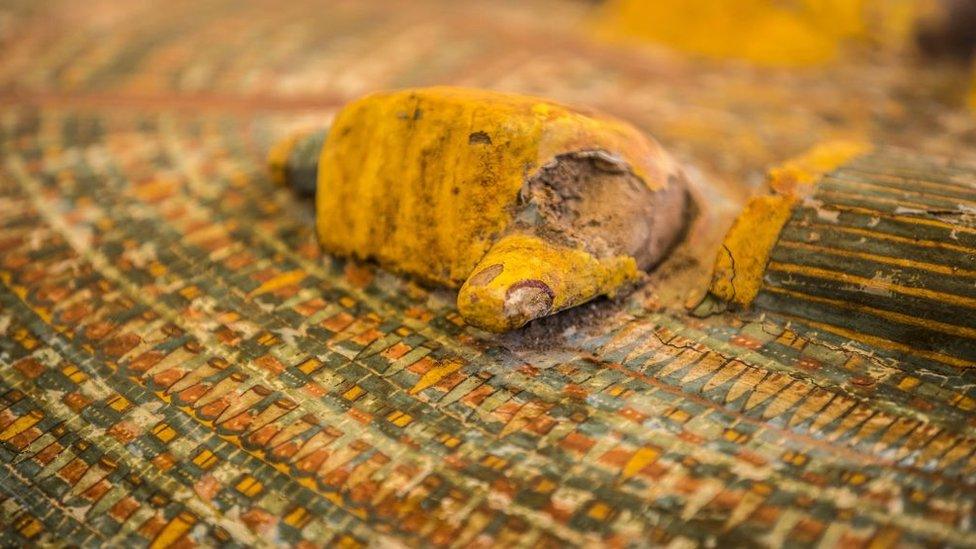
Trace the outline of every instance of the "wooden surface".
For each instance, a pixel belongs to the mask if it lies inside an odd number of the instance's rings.
[[[792,71],[686,58],[655,46],[610,44],[595,40],[590,26],[600,8],[588,2],[167,2],[22,2],[0,7],[0,469],[0,542],[96,545],[507,545],[762,545],[821,546],[976,545],[976,371],[843,336],[808,321],[842,325],[806,301],[800,306],[769,289],[758,298],[770,308],[695,317],[683,305],[700,300],[719,241],[743,202],[762,187],[765,170],[828,138],[852,135],[904,147],[869,162],[880,179],[922,165],[921,181],[942,178],[947,164],[928,155],[952,155],[962,200],[972,200],[974,120],[962,107],[967,74],[875,53],[821,68]],[[430,289],[366,265],[325,257],[315,242],[312,205],[271,184],[263,163],[269,144],[294,129],[322,124],[346,100],[373,89],[439,83],[518,91],[594,106],[638,124],[683,159],[691,175],[703,213],[669,263],[628,299],[596,302],[498,338],[462,325],[449,291]],[[952,306],[938,321],[970,330],[971,306]],[[946,337],[940,352],[971,361],[973,348]],[[790,241],[801,241],[804,209],[787,224]],[[916,287],[970,280],[961,276],[919,278]],[[776,262],[815,261],[822,253],[795,257],[781,246]],[[769,287],[796,289],[778,273]],[[967,228],[952,243],[969,248]],[[838,191],[840,174],[820,192]],[[952,290],[971,300],[972,287]],[[844,229],[857,221],[839,213]]]

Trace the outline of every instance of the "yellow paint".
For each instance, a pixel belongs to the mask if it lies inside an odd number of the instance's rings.
[[[641,471],[648,465],[654,462],[659,458],[660,454],[659,450],[649,447],[642,447],[633,454],[624,466],[621,474],[624,479],[629,479]]]
[[[323,365],[322,361],[315,357],[310,357],[299,365],[296,367],[301,371],[307,375],[310,375]]]
[[[936,192],[921,190],[912,190],[899,188],[896,192],[900,195],[910,195],[925,198],[935,198],[955,201],[958,204],[976,207],[976,200],[961,198]],[[866,188],[872,190],[891,193],[893,191],[892,186],[878,182],[856,181],[845,181],[845,185],[858,188]],[[918,188],[926,187],[945,188],[950,185],[931,184],[927,182],[908,179]],[[884,177],[877,177],[877,180],[884,180]],[[923,208],[928,207],[923,205]]]
[[[612,511],[612,508],[603,502],[596,502],[591,507],[587,513],[590,518],[599,521],[603,521],[607,519]]]
[[[506,466],[508,462],[504,459],[494,455],[488,455],[481,460],[481,464],[488,467],[496,470],[500,470]]]
[[[624,284],[637,279],[636,261],[631,257],[598,258],[581,249],[548,243],[544,237],[529,236],[534,230],[515,223],[517,214],[524,209],[519,197],[525,186],[542,169],[568,154],[595,153],[638,178],[651,191],[663,190],[681,177],[679,168],[657,143],[629,125],[597,113],[569,107],[538,98],[472,89],[434,87],[373,94],[348,104],[337,114],[318,158],[316,224],[320,243],[331,253],[376,261],[385,267],[437,284],[462,288],[458,305],[462,316],[469,323],[495,332],[515,328],[534,318],[605,295],[613,295]],[[506,294],[512,285],[532,281],[554,293],[549,304],[531,314],[505,312]],[[303,137],[299,133],[273,147],[268,159],[273,178],[283,183],[291,151]],[[248,297],[277,290],[302,280],[303,271],[283,273],[259,286]],[[505,274],[492,284],[471,284],[468,277],[494,264],[504,265]],[[415,391],[425,388],[437,371],[426,374]]]
[[[336,117],[320,156],[317,200],[317,229],[321,243],[333,253],[369,259],[428,281],[455,287],[463,282],[497,239],[511,227],[518,193],[526,180],[562,153],[601,150],[616,155],[654,191],[666,185],[673,164],[659,146],[631,126],[602,115],[577,110],[537,98],[477,90],[437,87],[374,94],[348,104]]]
[[[161,423],[153,428],[152,432],[161,442],[167,443],[176,438],[177,434],[175,430],[165,423]]]
[[[624,284],[638,280],[638,271],[635,259],[626,255],[599,259],[583,250],[554,244],[535,236],[516,233],[500,239],[482,260],[459,292],[458,307],[465,320],[471,324],[493,332],[501,332],[521,327],[530,320],[583,303],[600,295],[613,296]],[[523,287],[523,305],[517,308],[516,289]]]
[[[263,484],[253,477],[249,475],[245,475],[236,485],[236,489],[241,493],[248,497],[253,497],[259,493],[260,493],[263,488]]]
[[[204,449],[192,460],[194,464],[205,470],[210,468],[218,462],[219,458],[214,453],[209,450]]]
[[[855,141],[835,141],[817,146],[804,155],[786,162],[770,170],[768,178],[772,193],[755,197],[747,204],[726,235],[722,248],[717,253],[710,290],[712,294],[726,301],[746,307],[754,300],[762,284],[762,279],[769,257],[783,227],[788,220],[797,201],[811,192],[819,179],[826,173],[869,151],[870,145]]]
[[[847,41],[887,45],[902,45],[908,42],[914,21],[928,9],[927,0],[800,0],[789,2],[774,0],[699,0],[692,2],[681,0],[613,0],[605,9],[599,30],[604,37],[617,39],[623,36],[656,42],[687,52],[718,58],[741,58],[758,64],[776,66],[803,66],[823,63],[834,59]]]
[[[441,443],[447,447],[453,449],[457,447],[461,442],[459,438],[446,434],[441,437]]]
[[[722,299],[744,306],[750,304],[758,293],[762,280],[762,275],[770,254],[783,227],[790,216],[796,198],[788,196],[766,195],[753,198],[745,207],[728,232],[717,257],[710,292]]]
[[[81,370],[75,365],[69,363],[62,368],[62,373],[69,379],[76,384],[80,384],[87,380],[88,378],[87,374]]]
[[[283,521],[287,524],[293,527],[299,528],[303,527],[309,520],[309,515],[307,510],[303,507],[297,506],[284,517]]]
[[[460,369],[461,363],[456,360],[447,360],[427,371],[408,392],[412,395],[419,393],[426,389],[435,385],[447,376],[455,372]]]
[[[874,204],[881,204],[924,211],[931,206],[920,202],[913,202],[907,199],[882,197],[876,194],[870,196],[870,202]],[[863,200],[866,198],[864,193],[853,191],[825,190],[820,193],[825,198],[834,199],[838,202],[843,202],[844,199],[851,200]],[[963,206],[966,201],[959,201],[958,205]]]
[[[921,238],[907,238],[902,236],[892,235],[855,227],[838,227],[821,223],[810,223],[810,229],[830,229],[860,236],[864,236],[872,238],[927,248],[933,248],[958,252],[976,255],[976,248],[972,248],[935,240],[925,240]]]
[[[109,402],[109,407],[114,410],[118,412],[124,412],[131,406],[131,402],[122,396],[117,396]]]
[[[367,392],[363,388],[357,385],[352,386],[352,387],[342,394],[342,397],[346,400],[351,401],[355,400]]]
[[[169,547],[182,538],[197,521],[196,517],[189,513],[185,512],[178,515],[167,523],[150,545],[150,549],[161,549]]]
[[[770,262],[768,268],[773,271],[797,274],[848,284],[853,284],[860,287],[908,295],[969,308],[976,309],[976,298],[930,290],[926,288],[906,286],[875,278],[866,278],[845,273],[832,271],[816,267],[776,262]]]
[[[7,442],[16,436],[37,424],[44,416],[42,412],[35,410],[25,415],[20,417],[5,428],[0,434],[0,441]]]
[[[883,215],[888,219],[910,224],[923,225],[947,229],[956,233],[963,233],[976,234],[976,227],[972,227],[950,223],[933,219],[907,215],[899,215],[881,210],[835,203],[830,205],[832,209],[846,212],[850,212],[873,216]]]
[[[810,295],[782,288],[770,287],[768,291],[789,296],[798,299],[828,304],[837,307],[856,312],[864,312],[893,321],[929,329],[940,332],[957,336],[976,340],[976,329],[956,325],[915,316],[907,315],[846,301]]]
[[[976,114],[976,64],[974,64],[972,72],[972,82],[971,84],[967,102],[970,109]]]
[[[954,276],[970,278],[976,278],[976,270],[960,268],[911,259],[907,259],[870,253],[846,250],[801,242],[780,241],[779,246],[786,248],[798,249],[821,254],[828,254],[843,257],[860,259],[902,267],[919,269],[950,276]]]
[[[951,402],[952,405],[963,410],[968,411],[973,411],[976,407],[976,399],[971,398],[963,394],[960,393],[955,396]]]
[[[294,285],[302,281],[308,275],[302,270],[295,270],[280,274],[264,282],[258,287],[250,292],[247,297],[251,298],[263,294],[273,292],[282,288]]]
[[[386,419],[396,426],[400,427],[404,427],[408,425],[413,421],[413,417],[409,415],[397,410],[388,415]]]
[[[286,184],[286,169],[288,159],[295,145],[307,134],[296,132],[273,145],[268,154],[267,161],[269,168],[272,181],[277,184],[283,186]]]
[[[771,187],[776,193],[798,197],[807,196],[818,179],[827,173],[841,166],[856,157],[864,154],[870,150],[870,145],[862,141],[852,140],[836,140],[816,145],[804,154],[796,158],[788,160],[782,164],[769,170],[768,179]]]
[[[35,518],[25,514],[20,517],[14,522],[14,526],[18,529],[20,535],[27,539],[31,539],[35,537],[44,530],[43,524]]]
[[[913,389],[921,383],[920,379],[915,377],[907,376],[901,380],[896,387],[904,391],[908,391]]]
[[[541,475],[532,489],[535,493],[547,494],[553,492],[557,488],[557,484],[550,479]]]

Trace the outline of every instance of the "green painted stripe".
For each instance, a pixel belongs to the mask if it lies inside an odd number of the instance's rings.
[[[971,277],[948,276],[919,268],[911,268],[858,258],[845,257],[838,253],[831,253],[825,250],[815,252],[807,249],[788,247],[788,241],[775,247],[770,257],[772,261],[812,267],[869,279],[877,277],[891,283],[916,288],[922,288],[966,299],[976,300],[976,280]]]
[[[941,182],[928,181],[917,179],[901,177],[891,174],[871,172],[845,168],[844,170],[837,171],[830,174],[832,178],[845,181],[859,183],[869,183],[874,185],[887,186],[894,190],[901,190],[916,193],[926,193],[936,196],[950,198],[957,198],[971,201],[976,199],[976,188],[961,188],[957,185]]]
[[[976,362],[976,339],[963,338],[934,329],[893,321],[868,312],[839,307],[834,305],[763,290],[757,297],[756,303],[763,308],[776,312],[793,315],[834,325],[847,327],[861,333],[899,342],[908,342],[922,350],[937,352]]]
[[[880,293],[867,293],[857,284],[843,284],[832,281],[791,273],[785,273],[769,270],[765,275],[764,282],[768,285],[789,289],[816,296],[847,301],[853,303],[890,311],[976,329],[976,316],[971,309],[965,309],[948,304],[912,296],[897,294],[884,295]]]
[[[856,194],[864,197],[866,201],[877,200],[892,200],[907,204],[912,204],[942,210],[956,210],[965,211],[965,208],[976,208],[976,200],[953,197],[947,197],[932,193],[904,190],[887,186],[883,184],[851,180],[840,177],[825,177],[818,185],[818,192],[826,191]]]
[[[957,187],[962,190],[976,190],[976,167],[954,166],[929,162],[905,161],[898,155],[890,155],[880,154],[858,158],[845,167],[869,175],[879,175],[896,177],[909,181],[929,182]]]
[[[865,207],[864,205],[856,204],[857,210],[832,208],[830,203],[821,200],[820,210],[814,207],[815,203],[795,210],[789,224],[799,223],[805,220],[822,223],[835,223],[839,225],[873,230],[906,238],[918,238],[934,241],[941,241],[971,248],[976,248],[976,234],[968,232],[954,232],[951,224],[947,223],[929,224],[917,221],[907,215],[895,217],[893,213]]]
[[[823,200],[825,204],[860,207],[900,216],[906,216],[953,224],[952,216],[960,216],[969,213],[956,205],[932,204],[895,197],[887,197],[854,191],[832,189],[828,185],[822,188],[818,188],[815,198]],[[948,216],[949,221],[945,221]]]
[[[927,262],[936,263],[950,267],[957,267],[961,269],[976,269],[976,249],[971,253],[962,253],[956,250],[943,248],[932,245],[924,245],[919,241],[904,241],[883,233],[876,233],[868,237],[869,230],[861,230],[857,228],[837,226],[827,223],[817,223],[812,225],[786,225],[781,234],[781,239],[787,241],[818,243],[826,246],[859,252],[874,253],[895,258],[908,258],[924,256]],[[927,243],[936,243],[936,241],[923,241]]]

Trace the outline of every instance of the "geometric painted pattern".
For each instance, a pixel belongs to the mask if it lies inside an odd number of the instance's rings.
[[[801,322],[826,334],[855,340],[921,368],[953,372],[954,368],[976,366],[976,245],[976,168],[958,163],[940,162],[893,149],[862,157],[822,178],[812,196],[796,209],[779,238],[766,269],[765,284],[756,305]]]
[[[141,154],[120,159],[96,134],[74,154],[32,132],[29,112],[12,129],[20,152],[7,160],[2,191],[0,323],[3,327],[0,428],[6,540],[14,544],[43,539],[89,544],[142,540],[146,543],[373,542],[384,537],[440,544],[516,540],[555,545],[617,542],[831,542],[970,543],[976,460],[973,416],[976,400],[967,372],[951,377],[876,358],[862,350],[806,339],[772,321],[700,320],[607,303],[600,329],[580,329],[551,349],[505,344],[463,326],[449,297],[365,266],[322,257],[307,217],[279,215],[292,198],[269,183],[259,168],[224,161],[240,139],[233,128],[212,128],[216,139],[189,138],[206,151],[187,164],[188,138],[146,138]],[[171,174],[165,185],[145,174],[152,169]],[[78,124],[68,117],[56,121],[63,128]]]
[[[305,121],[322,122],[343,99],[368,89],[445,81],[614,105],[646,129],[691,147],[703,173],[746,174],[817,139],[830,115],[848,117],[816,102],[786,125],[741,138],[743,154],[729,160],[693,128],[717,106],[706,88],[680,74],[664,85],[647,75],[670,68],[645,58],[610,55],[566,33],[557,42],[575,53],[573,64],[547,56],[548,43],[523,30],[539,28],[531,6],[485,16],[485,26],[510,33],[502,55],[489,50],[494,39],[464,26],[470,7],[439,16],[439,3],[392,11],[369,2],[317,11],[301,1],[273,10],[261,2],[176,4],[161,12],[106,1],[82,15],[72,6],[21,2],[5,8],[26,37],[3,45],[0,128],[0,544],[173,547],[235,545],[637,546],[660,545],[827,546],[976,545],[976,383],[973,370],[914,361],[771,314],[724,314],[701,318],[646,306],[639,293],[618,302],[600,301],[540,322],[517,336],[493,336],[463,325],[450,292],[428,288],[370,266],[323,255],[314,238],[312,205],[269,182],[262,159],[269,143]],[[709,126],[732,139],[757,119],[769,125],[776,118],[743,98]],[[850,92],[855,107],[871,102],[874,86]],[[790,89],[761,97],[763,105],[788,100]],[[71,34],[57,25],[81,19],[89,26]],[[744,84],[740,69],[734,69],[727,92]],[[362,62],[379,47],[387,64]]]

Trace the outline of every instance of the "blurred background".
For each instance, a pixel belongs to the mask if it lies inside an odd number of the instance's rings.
[[[201,113],[248,120],[247,134],[260,148],[295,127],[323,124],[343,102],[376,89],[448,84],[521,92],[597,107],[639,125],[715,183],[734,195],[753,193],[765,167],[829,138],[859,136],[947,154],[970,150],[976,140],[971,62],[975,4],[968,0],[683,0],[379,1],[150,1],[42,2],[15,0],[0,5],[0,100],[6,103],[113,113],[99,123],[109,124],[133,110]]]

